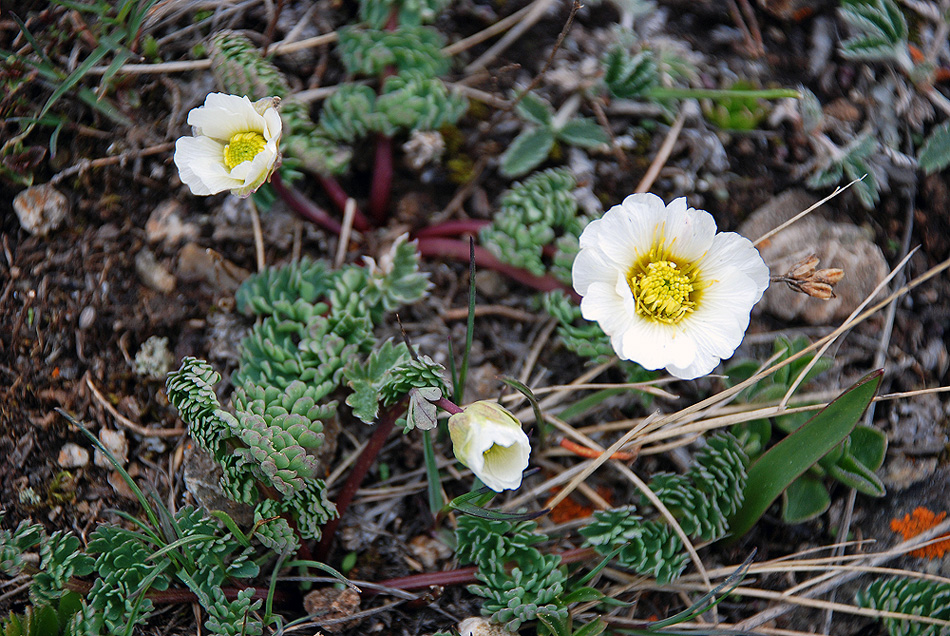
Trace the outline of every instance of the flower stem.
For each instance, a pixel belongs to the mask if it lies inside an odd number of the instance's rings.
[[[484,248],[475,246],[475,261],[477,266],[497,271],[524,285],[543,291],[563,290],[576,301],[580,301],[580,296],[558,280],[550,276],[539,277],[519,268],[504,263]],[[420,255],[428,257],[445,257],[467,262],[470,256],[469,246],[467,242],[444,238],[419,238],[417,246]]]
[[[456,414],[460,413],[464,410],[458,406],[454,403],[446,398],[443,397],[433,402],[436,406],[441,408],[451,414]]]
[[[386,218],[386,214],[390,201],[393,173],[394,175],[393,160],[392,139],[388,136],[379,133],[377,137],[375,160],[369,205],[370,214],[377,225],[384,225]]]
[[[380,415],[374,432],[358,458],[343,487],[336,501],[337,516],[323,527],[322,536],[314,551],[314,558],[319,561],[325,561],[340,521],[392,430],[398,417],[405,411],[405,399],[384,409]]]

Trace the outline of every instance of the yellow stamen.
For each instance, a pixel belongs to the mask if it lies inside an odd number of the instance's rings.
[[[635,299],[637,313],[649,319],[669,324],[677,323],[694,310],[696,303],[694,293],[697,289],[694,273],[681,270],[675,262],[667,260],[656,260],[631,268],[626,279]]]
[[[263,150],[266,145],[266,141],[262,134],[255,132],[246,132],[233,135],[224,149],[224,161],[228,169],[231,170],[236,166],[246,161],[252,160]]]

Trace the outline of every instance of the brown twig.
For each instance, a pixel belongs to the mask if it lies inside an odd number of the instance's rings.
[[[139,425],[123,415],[113,407],[97,388],[91,378],[90,372],[87,371],[84,378],[87,385],[96,400],[119,424],[137,434],[146,437],[170,437],[179,436],[184,434],[188,431],[184,428],[162,429],[150,428]]]

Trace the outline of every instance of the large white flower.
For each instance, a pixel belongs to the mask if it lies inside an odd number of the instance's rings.
[[[253,192],[268,179],[279,162],[279,144],[282,128],[281,121],[276,108],[278,98],[266,98],[252,103],[247,97],[212,92],[206,98],[204,105],[190,111],[186,121],[194,128],[194,136],[177,139],[174,160],[178,167],[181,180],[197,195],[208,195],[230,190],[233,194],[245,197]]]
[[[732,232],[717,233],[715,221],[708,212],[687,207],[685,198],[674,199],[668,206],[654,194],[633,194],[586,227],[580,238],[580,251],[572,267],[573,287],[582,296],[581,307],[584,318],[598,322],[619,356],[653,370],[665,367],[670,374],[687,380],[710,373],[722,359],[732,357],[748,326],[751,309],[769,285],[769,270],[751,241]]]
[[[456,413],[449,418],[448,425],[456,458],[467,467],[487,486],[497,492],[516,489],[521,485],[523,471],[527,468],[530,451],[530,443],[519,422],[511,413],[496,403],[488,401],[479,401],[465,407],[461,413]]]

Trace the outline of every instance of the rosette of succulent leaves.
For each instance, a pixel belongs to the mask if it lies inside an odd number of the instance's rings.
[[[300,539],[318,539],[321,526],[336,514],[333,504],[326,499],[324,482],[316,476],[327,466],[321,451],[330,428],[337,428],[337,412],[343,399],[355,417],[369,424],[375,421],[381,407],[395,405],[414,388],[445,390],[441,366],[390,340],[378,344],[373,330],[388,312],[422,298],[428,286],[427,275],[418,271],[418,255],[412,243],[396,241],[383,267],[350,265],[334,271],[324,262],[305,259],[248,277],[236,293],[237,307],[260,318],[242,344],[240,366],[230,379],[236,388],[231,398],[233,413],[221,407],[214,390],[220,376],[204,361],[189,358],[166,380],[169,399],[189,426],[190,436],[223,468],[222,489],[229,498],[255,506],[255,521],[271,520],[258,528],[256,537],[278,553],[296,549],[296,539],[287,519],[293,519]]]
[[[449,71],[450,62],[443,52],[444,38],[437,30],[426,25],[448,4],[448,0],[361,0],[359,11],[362,24],[342,27],[338,31],[337,54],[349,77],[324,103],[317,122],[311,119],[309,105],[295,99],[284,76],[246,37],[226,30],[215,34],[210,41],[212,68],[221,87],[227,92],[257,99],[269,96],[282,97],[281,115],[285,128],[281,149],[290,162],[316,173],[329,175],[347,172],[352,153],[351,145],[359,139],[372,135],[392,136],[400,132],[435,130],[455,123],[468,108],[467,100],[457,92],[450,91],[439,77]],[[382,77],[376,89],[358,80],[362,77]]]
[[[557,628],[568,623],[569,607],[573,602],[603,599],[602,593],[584,586],[589,577],[573,578],[558,554],[541,552],[540,545],[551,541],[548,536],[537,531],[537,524],[531,521],[460,516],[456,533],[459,563],[476,565],[479,584],[469,585],[469,591],[485,599],[481,612],[514,634],[526,622],[538,620],[548,626],[550,633],[572,633]],[[649,486],[689,537],[709,542],[720,539],[728,533],[728,518],[741,506],[746,480],[748,459],[737,439],[728,432],[712,435],[695,456],[695,463],[686,474],[656,473]],[[670,583],[679,577],[685,568],[688,558],[681,539],[665,519],[656,515],[651,503],[645,497],[640,504],[648,519],[640,515],[635,505],[598,512],[580,531],[585,546],[591,548],[607,562],[653,578],[660,584]]]

